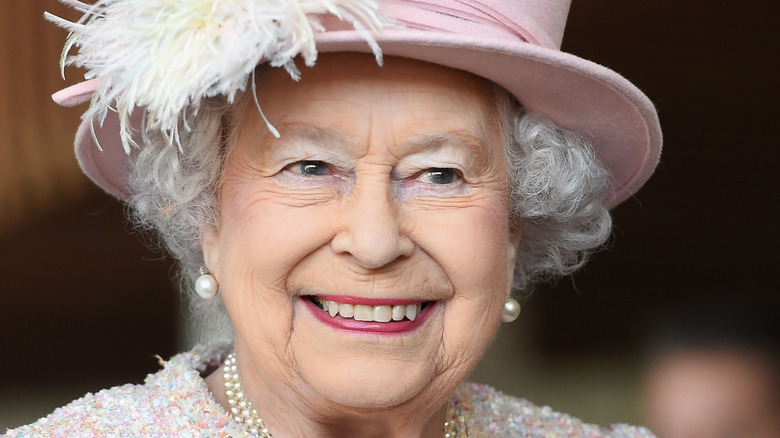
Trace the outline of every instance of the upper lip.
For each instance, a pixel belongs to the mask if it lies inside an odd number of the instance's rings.
[[[386,305],[401,305],[420,304],[431,300],[416,298],[373,298],[353,296],[344,295],[322,294],[315,294],[311,296],[315,296],[340,303],[358,305],[369,305],[373,306]]]

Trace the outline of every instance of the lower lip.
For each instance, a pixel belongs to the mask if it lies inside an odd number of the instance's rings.
[[[319,321],[336,329],[354,332],[376,334],[401,334],[411,332],[423,325],[427,319],[433,312],[434,308],[438,306],[438,303],[429,303],[420,313],[414,321],[409,320],[385,322],[373,322],[360,321],[349,318],[344,318],[339,316],[331,317],[329,313],[324,311],[309,300],[304,298],[299,299]]]

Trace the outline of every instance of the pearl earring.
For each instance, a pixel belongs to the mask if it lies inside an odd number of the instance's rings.
[[[214,276],[210,274],[204,266],[199,269],[200,276],[195,280],[195,291],[202,299],[211,299],[215,297],[219,289],[218,283]]]
[[[512,322],[517,319],[521,311],[521,307],[518,301],[512,298],[507,298],[506,302],[505,302],[501,318],[503,322]]]

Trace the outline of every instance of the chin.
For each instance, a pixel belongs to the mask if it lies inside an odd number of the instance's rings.
[[[435,376],[434,362],[411,363],[404,361],[385,360],[373,358],[369,360],[363,357],[339,361],[331,360],[331,365],[327,367],[300,370],[304,373],[304,378],[323,398],[340,405],[356,409],[379,409],[396,407],[422,395],[432,388],[431,384]]]
[[[323,400],[356,409],[374,409],[395,407],[420,396],[431,389],[431,385],[437,375],[442,335],[441,311],[436,311],[427,319],[426,323],[412,332],[403,334],[361,333],[334,328],[324,325],[310,312],[296,312],[291,346],[298,378]]]

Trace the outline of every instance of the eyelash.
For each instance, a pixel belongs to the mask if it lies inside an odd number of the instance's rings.
[[[454,195],[463,192],[465,181],[462,171],[456,168],[442,167],[431,167],[419,171],[406,177],[399,175],[393,179],[398,195],[402,197],[420,195],[437,197]],[[290,184],[295,185],[299,184],[303,187],[330,187],[348,190],[343,184],[348,184],[349,177],[343,174],[330,163],[320,160],[301,160],[287,165],[280,176]],[[284,177],[285,173],[289,177]]]
[[[451,168],[436,168],[427,169],[415,175],[413,179],[420,179],[425,178],[431,185],[448,185],[459,182],[464,178],[459,170]],[[324,176],[332,173],[330,165],[324,161],[318,160],[305,160],[293,163],[287,166],[289,170],[301,175],[309,177]],[[444,181],[438,182],[435,180],[442,177]]]

